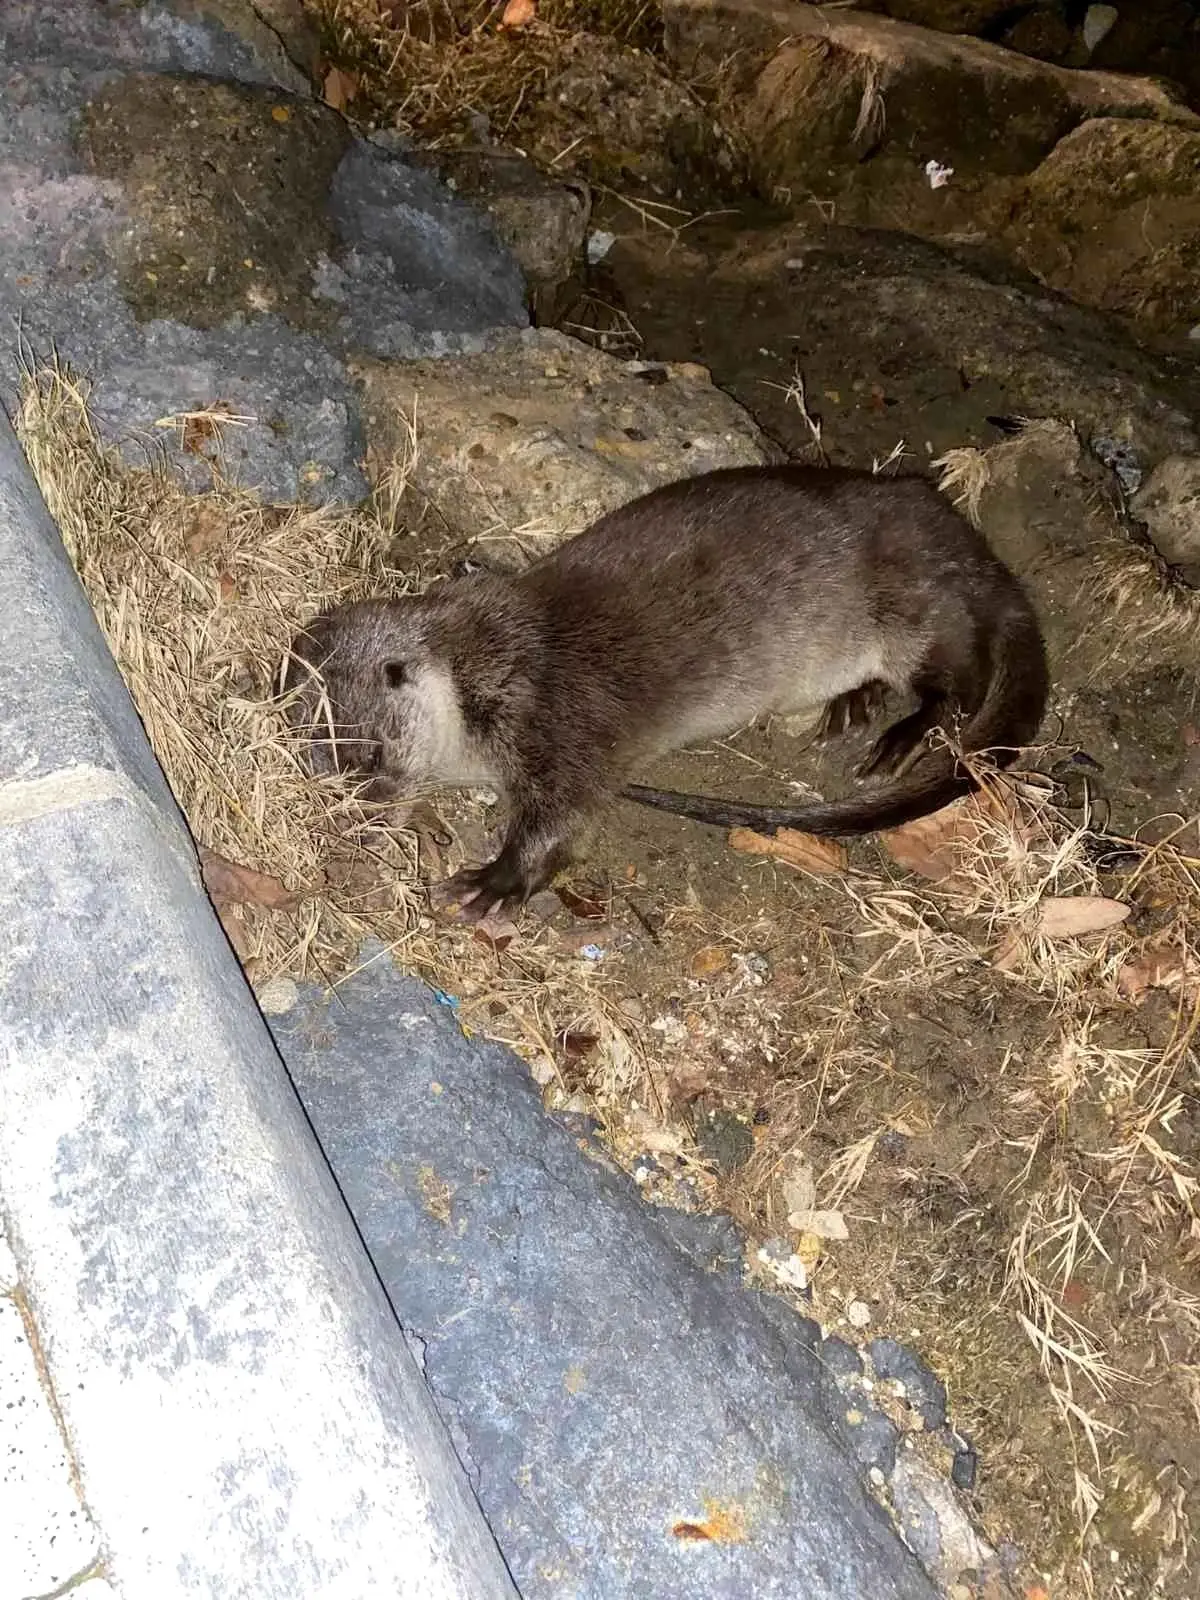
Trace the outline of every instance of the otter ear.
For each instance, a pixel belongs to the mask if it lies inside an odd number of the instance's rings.
[[[389,689],[396,690],[401,688],[408,682],[409,676],[406,664],[400,661],[389,661],[384,664],[383,669],[384,682]]]

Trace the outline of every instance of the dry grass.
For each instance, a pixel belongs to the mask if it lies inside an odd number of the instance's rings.
[[[465,0],[430,0],[392,8],[375,0],[303,0],[321,32],[326,57],[353,76],[356,91],[348,109],[361,120],[399,129],[433,146],[475,138],[480,121],[486,122],[491,138],[502,143],[541,96],[549,79],[562,66],[564,46],[580,32],[599,34],[636,48],[656,49],[662,37],[658,8],[641,0],[543,0],[534,22],[515,31],[502,26],[504,4]]]
[[[287,646],[312,609],[314,595],[331,602],[404,585],[385,565],[386,540],[377,521],[352,513],[266,507],[250,495],[225,490],[204,498],[188,496],[156,471],[123,471],[98,439],[88,414],[85,388],[59,368],[28,379],[17,423],[19,436],[177,799],[200,845],[271,877],[299,897],[286,914],[251,904],[229,908],[225,924],[252,977],[329,972],[342,969],[370,926],[396,948],[412,939],[418,906],[412,890],[416,858],[411,836],[363,813],[348,787],[335,781],[316,785],[305,779],[270,698]],[[363,900],[364,863],[387,861],[389,872],[370,871],[369,905]]]
[[[1200,1293],[1192,1257],[1171,1245],[1200,1238],[1193,1105],[1200,998],[1200,863],[1171,841],[1133,850],[1116,873],[1101,869],[1088,827],[1059,815],[1045,786],[1019,777],[992,781],[957,840],[953,878],[939,884],[874,866],[816,880],[761,859],[741,897],[702,906],[679,886],[651,940],[615,885],[593,922],[529,917],[503,950],[430,920],[423,882],[486,848],[487,815],[470,805],[454,814],[459,837],[439,847],[436,829],[365,814],[344,785],[304,778],[272,696],[280,661],[295,630],[319,604],[421,582],[386,563],[414,449],[380,473],[372,514],[275,508],[228,489],[192,497],[155,472],[122,469],[96,438],[81,385],[54,369],[29,378],[17,430],[198,843],[293,890],[295,905],[224,904],[223,917],[251,978],[344,974],[369,932],[455,998],[463,1024],[516,1046],[552,1104],[590,1110],[649,1195],[728,1204],[756,1242],[782,1233],[803,1255],[819,1315],[837,1324],[849,1300],[865,1295],[904,1337],[916,1330],[951,1384],[956,1410],[1029,1517],[1023,1532],[1083,1583],[1101,1530],[1157,1573],[1184,1560],[1189,1516],[1182,1488],[1133,1470],[1128,1436],[1148,1395],[1165,1411],[1200,1410]],[[738,1112],[755,1131],[749,1161],[722,1174],[699,1157],[691,1119],[696,1103]],[[817,1205],[845,1216],[845,1243],[793,1237],[782,1185],[801,1160],[815,1173]],[[1135,907],[1126,924],[1074,938],[1046,935],[1046,904],[1108,895]],[[1040,1430],[1054,1443],[1045,1459],[1010,1441]],[[1142,1336],[1171,1356],[1149,1367]]]

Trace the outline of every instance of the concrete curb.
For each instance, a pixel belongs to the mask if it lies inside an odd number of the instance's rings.
[[[0,662],[0,1205],[83,1494],[105,1547],[107,1574],[123,1600],[411,1597],[432,1600],[500,1600],[517,1595],[352,1221],[199,882],[190,840],[8,422],[0,412],[0,608],[6,643]]]

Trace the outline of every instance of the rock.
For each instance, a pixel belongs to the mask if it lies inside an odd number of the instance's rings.
[[[964,1573],[982,1574],[997,1566],[996,1554],[977,1533],[948,1483],[914,1450],[902,1450],[891,1478],[892,1496],[902,1534],[926,1568],[943,1587],[952,1584]]]
[[[1159,463],[1131,501],[1131,511],[1143,522],[1157,551],[1168,564],[1179,569],[1184,581],[1200,589],[1200,456],[1172,456]]]
[[[591,194],[583,181],[556,181],[544,175],[521,153],[496,149],[447,149],[413,154],[416,161],[431,168],[451,191],[464,196],[490,213],[502,241],[507,245],[520,265],[532,294],[552,300],[554,293],[582,264],[591,211]]]
[[[298,94],[311,93],[319,55],[319,42],[299,0],[147,0],[106,5],[103,0],[56,0],[51,7],[42,0],[5,0],[0,27],[6,58],[13,63],[57,65],[82,70],[115,67],[139,71],[201,73],[216,79],[272,86]]]
[[[824,1366],[838,1380],[862,1377],[864,1365],[861,1357],[854,1346],[835,1336],[823,1338],[818,1348],[818,1354]]]
[[[771,457],[771,448],[747,414],[695,367],[658,367],[620,361],[553,330],[538,329],[498,339],[485,353],[463,358],[395,365],[360,363],[353,368],[365,387],[368,432],[374,455],[389,460],[404,443],[403,417],[417,414],[417,459],[410,478],[411,489],[431,503],[455,537],[495,539],[512,535],[519,550],[539,552],[586,526],[596,517],[659,484],[726,465],[755,464]]]
[[[1181,126],[1116,118],[1095,118],[1069,133],[1025,180],[1007,206],[1009,218],[1002,235],[1015,257],[1045,282],[1083,304],[1130,315],[1153,328],[1183,334],[1200,316],[1200,131]]]
[[[895,1466],[899,1433],[894,1423],[879,1410],[869,1407],[861,1407],[851,1402],[844,1407],[842,1417],[851,1449],[859,1463],[867,1470],[874,1468],[886,1476],[890,1475]]]
[[[635,201],[648,196],[699,206],[715,200],[739,198],[745,184],[745,163],[736,144],[690,90],[668,74],[650,56],[601,37],[581,34],[565,45],[562,64],[546,86],[535,117],[522,135],[525,146],[543,167],[576,172]]]
[[[778,1600],[803,1594],[806,1600],[931,1600],[935,1591],[869,1496],[834,1415],[843,1408],[811,1346],[816,1330],[777,1298],[744,1287],[740,1251],[727,1249],[728,1227],[644,1204],[631,1180],[602,1166],[543,1106],[523,1064],[501,1047],[463,1036],[422,985],[400,975],[372,949],[332,1002],[311,987],[295,1010],[270,1022],[285,1061],[380,1274],[424,1352],[424,1372],[524,1600],[601,1600],[637,1594],[660,1600]],[[431,1165],[453,1195],[453,1227],[428,1215],[419,1175]]]
[[[1070,72],[971,37],[934,31],[855,10],[762,0],[665,0],[664,17],[668,55],[688,75],[716,74],[723,85],[717,101],[748,149],[752,176],[763,193],[785,205],[836,204],[838,221],[897,227],[936,239],[954,235],[975,222],[981,206],[1012,178],[1032,171],[1066,133],[1090,115],[1161,117],[1200,127],[1200,120],[1158,83],[1093,72]],[[925,170],[930,161],[953,170],[950,180],[934,187]]]
[[[926,1431],[935,1431],[945,1424],[947,1412],[947,1397],[945,1385],[922,1359],[893,1339],[882,1337],[872,1340],[868,1348],[877,1378],[898,1381],[904,1386],[904,1399],[922,1417]]]
[[[0,128],[0,320],[21,332],[25,353],[44,360],[53,350],[94,385],[93,408],[104,433],[140,464],[153,447],[194,487],[207,487],[216,470],[275,499],[356,500],[365,492],[359,398],[345,368],[348,354],[409,357],[481,349],[494,329],[525,325],[524,280],[488,218],[455,198],[429,172],[358,139],[335,111],[278,84],[298,81],[274,33],[233,0],[176,0],[115,8],[96,0],[63,0],[48,28],[44,10],[17,3],[0,11],[0,89],[7,112]],[[11,404],[19,376],[12,358],[0,365],[0,396]],[[201,436],[183,420],[198,413],[209,419]],[[153,71],[125,71],[139,51]],[[240,17],[251,45],[230,30]],[[273,0],[262,15],[287,12]]]

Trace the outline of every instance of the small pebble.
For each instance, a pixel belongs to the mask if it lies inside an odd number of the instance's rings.
[[[299,997],[299,991],[294,981],[288,977],[278,976],[268,980],[257,989],[256,996],[261,1011],[267,1016],[277,1016],[285,1014],[293,1009]]]
[[[852,1300],[847,1307],[847,1319],[852,1327],[862,1330],[869,1326],[872,1319],[870,1310],[866,1303],[859,1300]]]
[[[951,1469],[951,1480],[957,1488],[968,1492],[974,1488],[977,1474],[978,1462],[977,1452],[968,1446],[957,1451],[953,1459]]]

